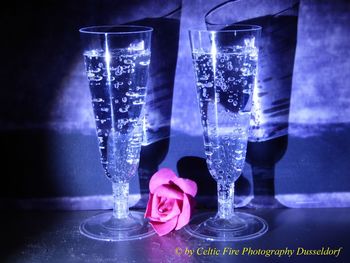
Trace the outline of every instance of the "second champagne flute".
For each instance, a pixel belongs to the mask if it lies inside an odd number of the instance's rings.
[[[245,161],[253,95],[253,90],[256,83],[258,55],[258,44],[261,27],[248,25],[238,25],[222,31],[190,30],[190,38],[193,62],[196,75],[197,94],[204,136],[204,143],[207,165],[212,176],[217,182],[218,212],[211,214],[198,214],[185,229],[192,235],[199,238],[215,241],[233,241],[244,240],[259,237],[267,231],[268,227],[264,220],[254,215],[234,211],[234,183],[241,174]]]

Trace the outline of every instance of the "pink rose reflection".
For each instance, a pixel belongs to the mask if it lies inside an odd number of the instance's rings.
[[[150,219],[150,223],[159,236],[165,235],[172,231],[173,229],[178,230],[187,224],[190,220],[192,207],[194,203],[194,199],[193,199],[197,192],[197,186],[194,181],[177,177],[175,173],[171,169],[163,168],[154,174],[151,179],[149,184],[150,192],[149,200],[146,208],[145,217]]]

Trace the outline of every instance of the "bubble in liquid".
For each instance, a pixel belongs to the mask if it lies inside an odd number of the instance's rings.
[[[220,159],[214,159],[213,162],[215,165],[218,165],[222,163],[222,160]]]
[[[87,71],[87,76],[90,82],[91,81],[100,81],[104,78],[102,76],[98,75],[97,75],[94,73],[90,71],[88,73]]]
[[[239,161],[244,159],[244,156],[242,155],[240,155],[234,158]]]
[[[205,81],[209,79],[209,75],[204,75],[198,79]]]
[[[136,90],[140,91],[141,90],[146,90],[146,88],[144,87],[138,86],[137,85]]]
[[[119,76],[123,74],[123,67],[122,66],[118,66],[115,71],[115,75]]]
[[[242,70],[241,71],[243,76],[247,76],[251,74],[250,73],[248,69],[249,68],[244,67],[240,69]]]
[[[206,88],[203,88],[202,91],[202,96],[205,97],[206,97],[207,93],[206,92]]]
[[[124,108],[119,108],[119,112],[124,113],[128,111],[128,107],[127,106]]]
[[[130,59],[125,59],[123,62],[126,64],[133,64],[133,61]]]
[[[143,105],[145,102],[144,101],[140,99],[141,100],[137,100],[133,101],[133,103],[131,104],[136,105]]]
[[[142,61],[138,63],[143,66],[148,66],[150,64],[150,60],[146,60],[148,61]]]
[[[210,156],[214,155],[213,154],[213,152],[208,150],[206,152],[205,150],[205,155]]]
[[[105,101],[101,98],[95,98],[91,100],[93,101],[91,102],[98,102],[96,103],[103,102]]]
[[[117,120],[118,124],[123,125],[127,124],[129,121],[129,119],[125,118],[121,118],[123,119],[119,119]]]
[[[131,123],[135,122],[138,122],[139,120],[139,118],[129,118],[129,122],[133,122]]]

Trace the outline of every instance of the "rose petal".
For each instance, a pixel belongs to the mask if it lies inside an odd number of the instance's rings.
[[[159,197],[165,197],[169,199],[178,199],[182,200],[183,196],[183,193],[177,190],[176,187],[169,185],[161,185],[154,190],[154,194]]]
[[[144,217],[147,218],[151,217],[152,205],[153,198],[153,194],[150,193],[149,195],[149,199],[147,205]]]
[[[162,168],[152,176],[149,184],[150,192],[154,194],[154,190],[158,187],[165,184],[169,184],[169,182],[177,178],[176,174],[170,169],[166,168]]]
[[[169,213],[172,210],[176,199],[168,199],[165,197],[161,197],[158,206],[158,211],[160,215],[164,215]]]
[[[176,228],[174,229],[178,230],[180,229],[187,224],[188,224],[189,221],[191,216],[191,207],[189,198],[186,193],[183,196],[183,200],[182,211],[178,218],[178,222]]]
[[[183,192],[192,196],[193,197],[196,195],[197,191],[197,184],[193,181],[189,179],[185,179],[177,177],[173,179],[172,178],[172,182],[180,188]]]
[[[175,217],[170,220],[166,222],[162,222],[150,221],[150,223],[155,231],[156,231],[159,236],[162,236],[167,234],[172,231],[175,227],[177,223],[177,217]]]
[[[153,195],[153,197],[151,207],[151,217],[155,219],[159,219],[158,207],[160,202],[160,200],[161,198],[157,196]]]
[[[159,219],[160,222],[164,222],[168,221],[173,218],[178,216],[181,212],[178,202],[174,200],[170,200],[172,201],[171,208],[171,209],[164,213],[160,212],[158,207]],[[170,203],[170,201],[167,201],[167,203]]]

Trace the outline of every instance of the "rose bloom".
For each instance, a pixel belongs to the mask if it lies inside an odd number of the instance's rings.
[[[154,174],[151,179],[149,184],[150,190],[150,195],[145,214],[145,217],[150,219],[150,223],[159,236],[165,235],[174,229],[179,230],[189,222],[191,216],[191,212],[194,201],[194,197],[197,192],[197,186],[194,181],[177,177],[173,171],[167,168],[163,168]]]

